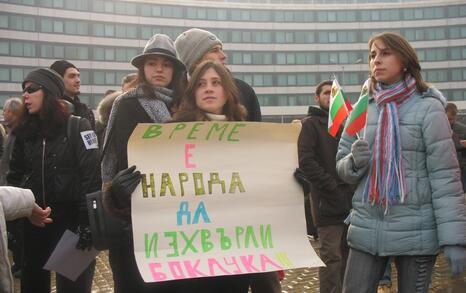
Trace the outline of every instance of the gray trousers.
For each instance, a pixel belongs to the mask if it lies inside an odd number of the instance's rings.
[[[318,227],[318,231],[320,246],[320,257],[327,267],[319,267],[320,293],[341,293],[343,280],[349,248],[348,247],[346,238],[348,226],[342,223],[341,225],[334,225]]]
[[[377,292],[378,283],[384,272],[386,265],[389,260],[390,256],[380,257],[382,256],[376,256],[351,248],[349,254],[345,275],[343,287],[343,292],[348,293],[370,293]],[[420,255],[418,256],[392,256],[395,262],[398,274],[398,293],[427,293],[436,256],[434,255]]]

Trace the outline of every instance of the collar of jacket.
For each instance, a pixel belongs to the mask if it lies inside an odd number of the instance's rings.
[[[329,114],[328,111],[322,109],[314,106],[309,106],[308,111],[308,116],[315,116],[328,117]]]

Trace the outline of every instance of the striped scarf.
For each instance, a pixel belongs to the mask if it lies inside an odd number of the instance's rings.
[[[401,142],[398,107],[410,97],[416,90],[416,80],[409,75],[405,81],[401,81],[393,87],[384,90],[378,82],[374,90],[374,96],[379,112],[378,122],[376,131],[372,157],[372,162],[367,180],[363,200],[372,204],[377,203],[386,207],[386,213],[388,210],[388,206],[399,202],[403,203],[407,195],[407,190],[402,155]]]

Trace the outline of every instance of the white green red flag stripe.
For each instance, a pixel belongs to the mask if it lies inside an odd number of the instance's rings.
[[[340,89],[344,100],[345,101],[345,105],[348,112],[350,113],[352,110],[353,109],[349,99],[348,98],[346,94],[343,90],[344,89]]]
[[[366,126],[367,117],[367,113],[369,94],[369,90],[368,81],[367,79],[363,86],[358,100],[350,114],[348,123],[345,130],[348,135],[353,136],[362,129]]]
[[[348,115],[348,111],[345,105],[345,101],[342,93],[341,88],[337,80],[338,79],[334,79],[331,89],[330,104],[329,110],[328,131],[331,136],[336,137],[339,130]]]

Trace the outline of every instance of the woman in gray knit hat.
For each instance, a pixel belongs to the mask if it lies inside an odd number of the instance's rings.
[[[11,185],[22,187],[32,190],[36,203],[44,209],[50,207],[52,223],[42,228],[37,227],[28,222],[24,222],[23,230],[24,240],[24,251],[21,281],[21,293],[50,293],[50,271],[42,269],[63,234],[67,230],[78,231],[79,239],[77,248],[86,249],[91,248],[89,224],[83,187],[87,186],[89,192],[99,190],[100,180],[93,175],[99,156],[98,144],[89,122],[85,119],[79,119],[73,132],[68,133],[68,126],[71,122],[69,109],[63,100],[64,84],[62,78],[53,70],[46,68],[40,68],[29,73],[22,84],[23,89],[24,113],[13,133],[16,137],[12,153],[7,181]],[[95,263],[93,261],[75,282],[56,273],[57,293],[90,293]]]
[[[104,200],[104,206],[109,212],[125,221],[131,228],[131,193],[140,181],[140,173],[134,167],[128,168],[127,151],[127,143],[132,132],[138,123],[164,123],[171,120],[172,109],[176,108],[178,99],[184,91],[186,82],[185,65],[178,59],[172,40],[165,34],[155,34],[147,43],[142,53],[131,60],[131,64],[138,69],[138,83],[137,87],[116,98],[111,111],[105,136],[104,153],[104,158],[102,162],[102,173]],[[109,250],[109,259],[113,274],[115,293],[137,292],[187,292],[177,287],[184,285],[183,281],[155,283],[145,283],[141,277],[135,261],[132,235],[129,231],[124,238],[119,240],[117,245],[113,245]]]

